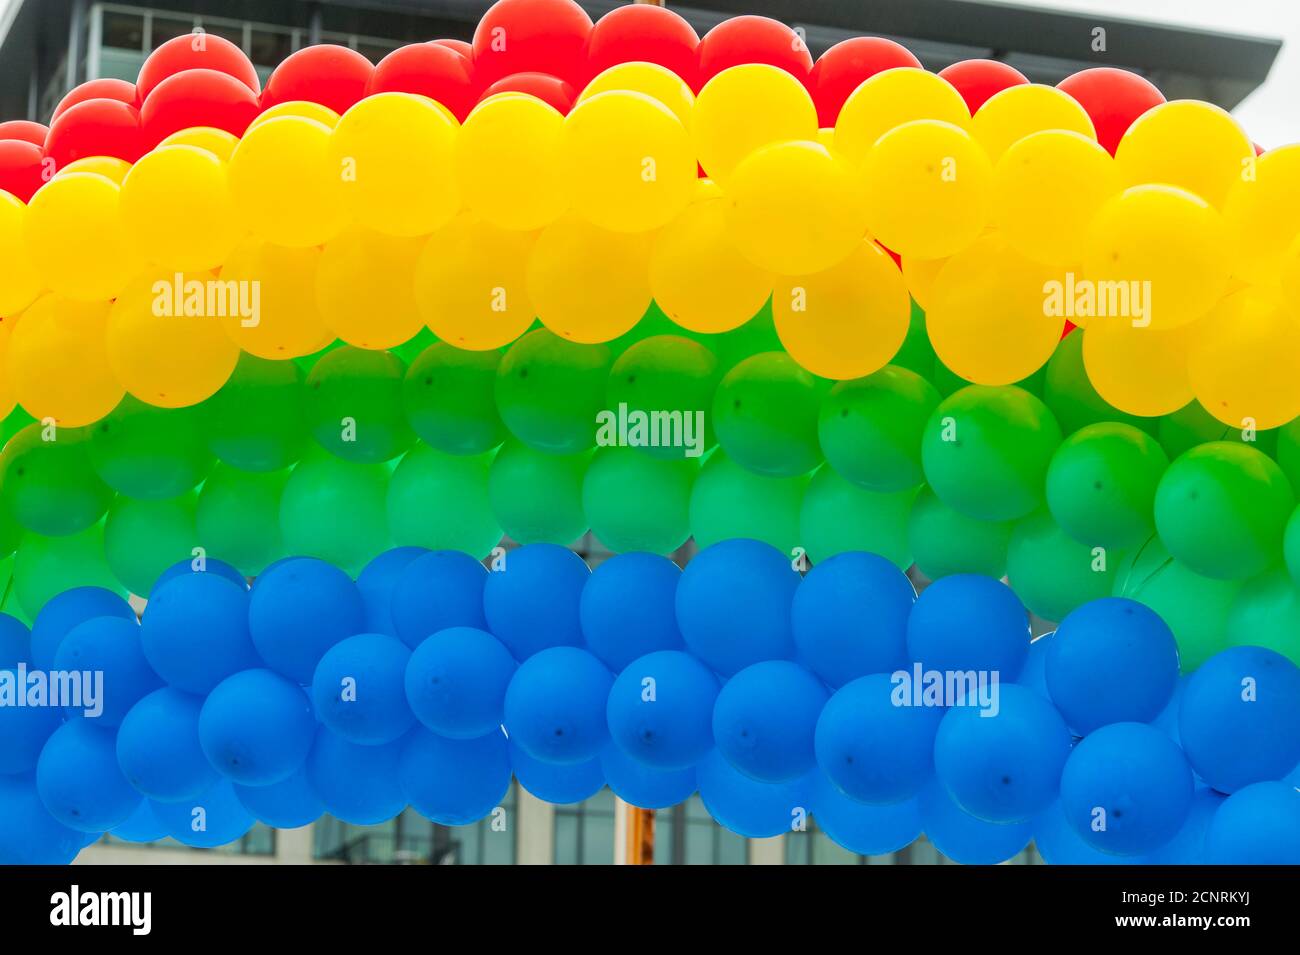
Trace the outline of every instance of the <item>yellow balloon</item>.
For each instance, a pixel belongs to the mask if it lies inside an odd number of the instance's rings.
[[[414,287],[415,265],[425,242],[421,239],[389,236],[355,225],[326,244],[321,255],[316,280],[316,302],[326,326],[337,338],[357,347],[375,350],[396,347],[415,336],[423,324],[415,299]]]
[[[863,168],[868,232],[900,255],[932,259],[947,257],[971,244],[983,231],[990,215],[992,167],[983,150],[965,130],[949,123],[933,120],[917,120],[903,124],[882,136],[872,149]]]
[[[1121,322],[1097,322],[1076,333],[1084,335],[1082,353],[1088,379],[1102,398],[1120,411],[1144,417],[1153,417],[1176,411],[1192,400],[1193,393],[1188,374],[1188,348],[1193,336],[1193,325],[1169,329],[1137,327]]]
[[[1085,238],[1083,273],[1095,293],[1094,316],[1158,328],[1174,328],[1191,323],[1208,312],[1226,292],[1233,265],[1232,247],[1221,215],[1204,200],[1182,189],[1163,185],[1132,186],[1106,202],[1094,218]]]
[[[1095,142],[1096,134],[1090,117],[1074,98],[1054,87],[1037,84],[1022,84],[1005,89],[989,98],[976,112],[971,122],[971,133],[995,162],[1014,144],[1028,135],[1045,130],[1059,130],[1077,133]]]
[[[866,218],[853,169],[815,142],[792,141],[766,146],[750,154],[735,170],[726,196],[728,238],[745,257],[764,270],[786,275],[803,275],[822,271],[843,260],[860,245],[866,230]]]
[[[650,96],[671,110],[685,127],[689,129],[695,98],[689,86],[671,70],[658,64],[640,61],[628,61],[608,68],[591,80],[578,97],[580,103],[600,93],[608,91],[628,91],[641,93]]]
[[[1274,293],[1260,289],[1246,289],[1226,297],[1220,305],[1191,330],[1187,370],[1195,396],[1214,417],[1232,428],[1268,429],[1280,426],[1300,416],[1300,378],[1296,373],[1300,344],[1300,318],[1282,305]]]
[[[613,340],[634,327],[652,302],[646,266],[652,239],[647,233],[618,233],[604,230],[572,214],[545,228],[538,238],[527,263],[526,288],[539,320],[551,331],[568,340],[583,343],[599,343]]]
[[[1296,316],[1300,318],[1300,236],[1297,236],[1282,257],[1280,265],[1280,283],[1283,301],[1288,309]]]
[[[0,317],[0,416],[7,417],[14,409],[17,403],[16,395],[8,371],[8,354],[13,331],[17,323],[16,319]]]
[[[780,279],[773,291],[773,313],[776,331],[788,354],[806,370],[821,377],[838,380],[854,379],[874,373],[890,361],[906,338],[910,317],[910,303],[903,277],[892,259],[875,242],[860,239],[855,249],[837,265],[815,274]]]
[[[1255,154],[1251,141],[1236,121],[1220,107],[1200,101],[1178,100],[1156,106],[1140,116],[1125,133],[1116,151],[1116,159],[1127,184],[1162,183],[1177,186],[1198,195],[1212,205],[1221,208],[1231,187],[1253,163]]]
[[[383,93],[363,98],[344,114],[330,136],[329,158],[334,169],[341,170],[345,203],[360,224],[385,234],[410,237],[428,234],[448,222],[461,204],[452,160],[457,127],[425,97],[401,93]]]
[[[316,282],[321,256],[320,250],[314,247],[296,248],[280,246],[250,237],[231,253],[219,277],[256,308],[242,309],[254,315],[233,314],[218,322],[227,337],[245,351],[262,358],[283,360],[313,354],[332,342],[335,337],[327,330],[316,300]]]
[[[108,365],[115,376],[135,398],[159,407],[177,408],[195,405],[214,394],[227,381],[239,358],[239,348],[223,333],[219,320],[238,310],[238,302],[225,282],[208,272],[173,273],[151,270],[133,281],[113,304],[108,319],[106,335]]]
[[[161,142],[159,146],[185,145],[197,147],[208,151],[223,162],[228,162],[239,142],[239,138],[224,130],[211,127],[190,127],[171,134]],[[262,119],[265,114],[257,118]]]
[[[929,310],[931,299],[931,291],[936,277],[948,259],[922,259],[910,256],[902,257],[902,273],[911,296],[923,310]]]
[[[27,207],[19,199],[0,189],[0,317],[15,316],[33,302],[42,290],[41,284],[25,244],[24,229]]]
[[[24,231],[27,248],[38,278],[44,286],[61,295],[81,301],[98,301],[114,298],[144,263],[127,234],[120,211],[120,187],[109,179],[93,173],[74,173],[53,178],[36,192],[28,206]]]
[[[528,258],[536,238],[535,234],[503,229],[468,215],[462,215],[428,238],[416,264],[414,290],[422,320],[438,338],[460,348],[477,351],[501,348],[521,336],[534,321],[534,309],[528,293],[526,274]]]
[[[1016,253],[999,233],[990,233],[981,236],[972,246],[952,256],[938,272],[930,292],[925,325],[936,354],[950,370],[966,380],[983,385],[1007,385],[1028,377],[1048,361],[1061,337],[1065,319],[1045,306],[1044,286],[1050,270]]]
[[[54,178],[74,173],[94,173],[109,179],[120,186],[131,169],[131,164],[115,157],[101,156],[91,156],[75,160],[62,167],[55,173]]]
[[[772,276],[737,252],[727,237],[726,202],[711,190],[700,188],[695,201],[676,219],[663,228],[655,238],[649,262],[649,285],[656,303],[673,322],[686,329],[702,333],[720,333],[739,327],[755,315],[771,294]]]
[[[539,229],[558,219],[568,206],[558,149],[565,118],[549,104],[527,94],[495,94],[476,106],[467,118],[457,138],[455,150],[456,167],[459,186],[467,209],[490,224],[503,229],[530,231]]]
[[[251,121],[244,133],[272,119],[289,116],[314,120],[333,130],[341,118],[338,113],[324,105],[308,101],[287,101],[275,105],[262,112]]]
[[[875,143],[885,134],[905,123],[922,119],[938,120],[966,129],[971,123],[970,113],[962,97],[948,81],[937,75],[918,68],[900,67],[878,72],[858,86],[845,102],[835,125],[835,144],[840,153],[854,163],[865,162]]]
[[[143,257],[164,268],[182,271],[210,270],[221,266],[241,237],[229,188],[226,165],[211,152],[193,145],[161,146],[145,155],[132,168],[121,187],[121,211],[128,233]]]
[[[106,357],[105,334],[110,307],[110,302],[82,302],[51,293],[41,296],[24,312],[13,327],[6,355],[6,370],[9,386],[18,402],[37,420],[52,418],[61,426],[78,427],[93,423],[108,414],[121,400],[125,391],[111,371]]]
[[[815,140],[818,128],[816,110],[806,88],[788,72],[767,64],[742,64],[721,71],[704,86],[696,100],[691,129],[699,162],[710,177],[725,187],[732,172],[745,157],[762,146],[788,140]]]
[[[1300,145],[1288,145],[1265,153],[1256,159],[1249,175],[1239,178],[1230,189],[1224,208],[1224,214],[1237,249],[1236,274],[1249,282],[1273,283],[1281,276],[1285,254],[1300,233]]]
[[[994,166],[992,220],[1015,250],[1039,262],[1058,267],[1075,267],[1082,261],[1084,238],[1090,223],[1105,202],[1121,190],[1120,178],[1112,157],[1093,140],[1071,131],[1047,130],[1023,137],[1008,148]]]
[[[299,248],[320,245],[337,235],[347,222],[342,193],[343,170],[329,158],[330,128],[319,122],[298,116],[281,116],[260,123],[246,131],[229,162],[229,184],[237,212],[251,233],[281,245]]]

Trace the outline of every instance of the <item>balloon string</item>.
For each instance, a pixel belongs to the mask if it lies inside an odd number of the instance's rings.
[[[1125,593],[1133,593],[1129,586],[1129,582],[1144,552],[1150,544],[1158,539],[1158,535],[1153,533],[1139,548],[1134,557],[1129,571],[1125,577],[1123,589]],[[1149,574],[1142,580],[1137,588],[1138,592],[1167,567],[1173,563],[1173,559],[1171,555],[1164,560]]]

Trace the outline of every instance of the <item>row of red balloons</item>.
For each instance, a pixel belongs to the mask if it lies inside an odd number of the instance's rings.
[[[786,24],[761,16],[741,16],[725,20],[700,39],[688,22],[667,8],[632,4],[613,10],[594,24],[574,0],[498,0],[478,23],[472,43],[447,39],[399,47],[376,66],[355,50],[328,44],[299,49],[275,68],[263,90],[253,64],[238,46],[212,34],[185,35],[165,42],[146,59],[135,84],[115,79],[90,80],[70,92],[54,112],[50,127],[24,121],[0,123],[0,187],[25,201],[60,168],[86,156],[105,155],[133,162],[174,132],[193,126],[213,126],[239,136],[260,112],[285,101],[309,100],[341,113],[365,96],[382,92],[420,93],[439,101],[461,121],[482,97],[509,90],[533,94],[565,114],[586,82],[613,64],[647,60],[672,70],[697,93],[718,72],[743,63],[766,63],[786,70],[807,85],[823,127],[832,127],[845,100],[865,79],[888,68],[921,66],[920,61],[902,45],[880,37],[856,37],[836,44],[815,61],[799,35]],[[1074,74],[1059,85],[1091,115],[1100,144],[1112,152],[1134,118],[1165,100],[1157,88],[1134,73],[1101,67]],[[940,72],[962,95],[973,114],[994,93],[1029,80],[1011,66],[991,60],[966,60]]]

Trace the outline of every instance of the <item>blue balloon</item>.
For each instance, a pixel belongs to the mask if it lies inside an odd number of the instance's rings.
[[[182,575],[154,589],[142,618],[140,635],[145,656],[151,666],[169,685],[189,693],[205,695],[229,675],[260,665],[248,628],[249,593],[220,576],[206,573]]]
[[[295,829],[311,824],[323,814],[324,806],[309,780],[304,765],[288,778],[270,786],[254,787],[235,785],[234,791],[241,804],[261,822],[275,829]]]
[[[509,755],[514,775],[524,789],[539,799],[552,804],[563,805],[579,803],[596,794],[606,785],[599,757],[583,763],[562,765],[541,762],[530,757],[520,748],[512,743],[509,747]]]
[[[800,661],[834,689],[870,673],[893,672],[907,663],[906,628],[908,617],[917,595],[909,579],[888,559],[866,552],[844,552],[814,566],[796,590],[792,607],[793,635]]]
[[[201,569],[195,566],[199,559],[180,561],[166,569],[157,579],[152,587],[155,591],[165,583],[177,577],[191,573],[213,573],[228,580],[245,590],[249,589],[247,578],[235,567],[221,560],[205,556],[202,560]]]
[[[1178,728],[1179,716],[1182,701],[1190,675],[1182,675],[1175,687],[1169,701],[1161,712],[1150,724],[1166,733],[1172,739],[1181,746],[1181,741]]]
[[[1033,640],[1030,644],[1025,664],[1018,679],[1017,684],[1031,690],[1046,699],[1051,699],[1046,682],[1046,664],[1047,654],[1055,633],[1050,632],[1041,635]]]
[[[658,770],[631,758],[612,742],[603,749],[600,758],[602,772],[607,784],[617,797],[635,807],[646,809],[660,809],[675,806],[687,800],[697,789],[697,775],[694,767],[678,770]]]
[[[695,765],[713,746],[713,713],[720,686],[716,675],[693,656],[682,651],[664,650],[648,654],[628,665],[613,683],[607,700],[606,718],[613,743],[636,762],[657,770],[683,770]]]
[[[71,863],[86,844],[86,833],[65,826],[50,814],[38,794],[34,778],[29,774],[0,774],[0,864],[63,865]]]
[[[370,632],[398,636],[393,614],[393,597],[403,573],[415,559],[430,552],[425,547],[405,546],[388,550],[380,554],[368,563],[358,577],[356,582],[364,603],[365,613],[365,629]]]
[[[1180,704],[1178,737],[1193,768],[1211,787],[1229,795],[1252,783],[1280,779],[1300,761],[1300,667],[1271,649],[1252,646],[1235,646],[1214,655],[1190,676]]]
[[[28,627],[19,620],[7,614],[0,613],[0,668],[14,668],[20,663],[31,663],[31,636]]]
[[[605,709],[614,677],[594,655],[575,647],[559,646],[540,651],[521,664],[510,683],[504,699],[504,724],[511,739],[535,759],[558,764],[582,763],[596,757],[609,739]]]
[[[198,725],[200,744],[209,761],[223,775],[240,784],[258,786],[274,784],[288,778],[302,765],[312,747],[317,725],[306,692],[299,686],[270,670],[256,669],[241,672],[226,679],[210,693],[201,710]]]
[[[810,774],[794,781],[774,784],[758,782],[739,772],[715,749],[701,761],[696,770],[701,799],[712,818],[727,829],[749,838],[768,838],[792,831],[796,823],[807,818],[809,810]]]
[[[874,674],[854,680],[834,693],[825,706],[815,729],[816,762],[841,792],[853,799],[878,806],[901,802],[915,796],[933,773],[934,738],[945,710],[936,706],[911,705],[911,695],[899,697],[902,706],[894,703],[895,683],[890,674]]]
[[[468,825],[482,818],[497,808],[509,789],[512,773],[507,739],[499,729],[476,739],[454,740],[438,736],[421,727],[414,730],[406,741],[399,761],[399,777],[402,790],[411,806],[431,821],[446,826]]]
[[[110,831],[110,835],[121,840],[136,843],[151,843],[167,837],[167,829],[158,818],[150,799],[143,799],[134,813],[125,821]]]
[[[368,746],[352,743],[321,726],[306,763],[307,778],[327,812],[345,822],[355,825],[375,825],[393,818],[405,808],[406,800],[398,780],[398,765],[403,745],[407,737],[379,746]]]
[[[1140,860],[1134,857],[1119,856],[1099,851],[1084,841],[1069,823],[1058,799],[1033,820],[1031,825],[1036,850],[1049,865],[1119,865],[1134,864]]]
[[[483,590],[483,605],[488,627],[520,662],[547,648],[563,646],[577,647],[583,644],[579,608],[584,586],[591,575],[586,563],[575,552],[554,544],[536,542],[506,554],[504,569],[489,574]]]
[[[419,645],[411,654],[404,676],[405,699],[417,719],[431,731],[450,738],[465,739],[478,738],[499,727],[503,723],[505,694],[517,668],[515,660],[501,642],[483,630],[467,627],[454,627],[439,632]]]
[[[153,811],[168,835],[185,845],[194,848],[214,848],[231,843],[243,837],[256,823],[255,817],[239,802],[230,779],[221,779],[198,796],[185,801],[170,803],[153,803]]]
[[[120,767],[133,787],[150,799],[166,802],[193,799],[214,785],[219,775],[205,756],[199,740],[199,719],[203,704],[202,698],[168,687],[153,692],[136,703],[124,718],[117,734],[116,751]]]
[[[1046,680],[1053,702],[1077,735],[1085,735],[1102,726],[1118,722],[1149,722],[1158,716],[1170,700],[1178,680],[1180,666],[1178,648],[1173,633],[1156,612],[1134,600],[1118,597],[1106,597],[1088,602],[1072,611],[1061,621],[1047,652]]]
[[[404,735],[416,722],[406,698],[404,681],[411,650],[396,637],[371,633],[348,637],[327,651],[316,668],[311,688],[311,694],[317,718],[334,732],[356,743],[375,745],[390,742]]]
[[[114,733],[85,719],[65,722],[51,735],[42,752],[36,770],[36,785],[42,801],[52,816],[63,825],[84,833],[103,833],[126,821],[138,807],[142,797],[127,781],[117,763]]]
[[[0,670],[0,774],[30,773],[35,770],[39,756],[46,742],[63,721],[60,707],[51,705],[47,691],[40,696],[39,705],[19,705],[38,701],[32,695],[39,685],[49,686],[43,672],[30,673],[25,667]],[[41,683],[34,683],[33,678]]]
[[[935,771],[950,798],[966,813],[987,823],[1004,824],[1027,822],[1055,800],[1062,769],[1074,743],[1070,731],[1052,704],[1031,690],[1013,683],[998,686],[996,709],[969,705],[950,707],[940,723],[934,746]]]
[[[297,558],[277,565],[257,578],[251,592],[248,615],[250,636],[259,655],[271,669],[301,685],[310,685],[317,665],[327,650],[347,637],[362,632],[365,624],[365,607],[359,590],[347,573],[317,558]]]
[[[593,571],[582,592],[579,609],[581,625],[588,648],[614,672],[621,672],[629,663],[655,651],[685,649],[677,623],[674,602],[681,571],[671,560],[660,555],[629,551],[606,560]]]
[[[1001,863],[1020,853],[1032,839],[1032,828],[1029,822],[998,824],[979,819],[966,813],[950,797],[938,779],[932,779],[917,796],[923,828],[929,840],[941,854],[958,863],[969,865],[989,865]]]
[[[748,539],[732,539],[713,544],[694,557],[683,572],[677,591],[675,604],[678,623],[687,648],[718,674],[729,676],[756,662],[793,658],[795,648],[791,627],[791,607],[800,578],[788,559],[771,545]]]
[[[143,652],[139,624],[116,617],[101,617],[89,620],[75,627],[63,640],[56,655],[55,669],[65,674],[82,673],[98,686],[99,699],[90,700],[94,688],[85,686],[86,679],[82,680],[81,700],[65,701],[64,710],[68,718],[91,716],[104,726],[116,727],[140,699],[163,686],[163,682],[149,664]]]
[[[419,556],[406,565],[399,576],[391,598],[391,612],[397,635],[411,648],[416,648],[432,634],[454,627],[468,627],[487,630],[483,592],[489,574],[481,562],[460,551],[438,550]]]
[[[775,660],[754,664],[740,671],[723,686],[717,698],[712,723],[717,749],[736,769],[759,782],[778,783],[789,782],[806,776],[815,765],[814,737],[819,717],[829,697],[825,685],[807,669],[791,661]]]
[[[1193,789],[1192,771],[1178,746],[1163,733],[1144,723],[1114,723],[1095,731],[1076,745],[1063,769],[1060,782],[1060,804],[1070,825],[1087,844],[1101,851],[1130,856],[1151,852],[1171,840],[1182,826],[1190,808]]]
[[[818,827],[835,843],[848,851],[867,856],[888,854],[899,850],[912,843],[923,832],[919,803],[914,799],[886,806],[873,806],[853,800],[841,793],[821,771],[811,774],[810,808]]]
[[[1211,864],[1252,865],[1300,865],[1300,792],[1285,782],[1260,782],[1243,787],[1225,800],[1211,820],[1206,832],[1205,845],[1206,861]]]
[[[115,616],[127,620],[136,620],[136,614],[127,601],[115,593],[99,587],[78,587],[61,593],[50,599],[38,613],[33,623],[30,641],[30,662],[34,669],[47,670],[52,669],[59,644],[73,627],[94,617]]]
[[[1295,788],[1300,789],[1300,764],[1299,764],[1282,780]]]
[[[1186,819],[1182,827],[1171,840],[1151,853],[1134,861],[1148,865],[1206,865],[1210,862],[1206,854],[1206,836],[1211,821],[1227,797],[1207,787],[1202,786],[1195,789]]]
[[[1024,666],[1030,643],[1030,631],[1027,612],[1010,587],[992,578],[970,574],[958,574],[939,579],[922,591],[913,608],[907,625],[907,646],[910,659],[923,665],[926,669],[949,673],[972,671],[998,675],[1001,683],[1015,682]]]

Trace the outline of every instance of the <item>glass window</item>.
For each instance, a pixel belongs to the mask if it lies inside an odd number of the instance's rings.
[[[614,860],[614,825],[615,805],[613,793],[607,787],[582,803],[555,807],[554,822],[555,863],[565,865],[612,864]]]
[[[204,18],[200,22],[200,27],[206,32],[226,39],[242,49],[244,45],[244,28],[241,23]]]
[[[150,49],[155,49],[164,42],[170,39],[192,33],[195,26],[195,20],[191,18],[176,18],[154,13],[151,20]]]
[[[357,43],[356,49],[373,63],[377,63],[400,45],[400,44],[362,41]]]
[[[815,822],[810,822],[807,830],[787,833],[784,838],[785,863],[792,865],[855,865],[868,863],[868,858],[848,851],[837,845],[823,832],[816,827]],[[877,857],[883,860],[889,857]]]
[[[208,851],[225,855],[241,855],[274,856],[276,847],[276,831],[258,822],[240,840],[209,850],[195,850],[169,837],[149,843],[135,843],[118,839],[110,834],[105,834],[100,841],[106,845],[119,845],[150,849],[178,849],[188,851]]]
[[[103,47],[140,52],[144,52],[144,18],[141,14],[102,10],[101,41]]]
[[[281,31],[253,28],[250,35],[249,57],[257,67],[269,70],[277,65],[293,51],[292,34],[287,31]]]
[[[746,864],[748,860],[747,839],[720,826],[711,819],[698,795],[694,795],[683,804],[657,812],[655,827],[655,864],[718,865]]]

